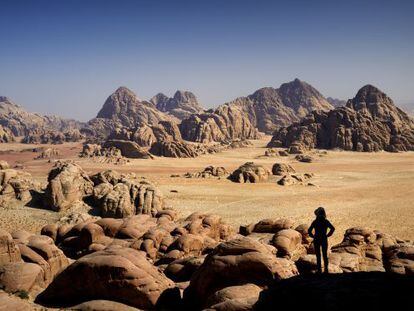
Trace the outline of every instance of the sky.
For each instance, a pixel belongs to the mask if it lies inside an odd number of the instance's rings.
[[[240,96],[245,96],[264,86],[278,87],[282,83],[298,78],[311,84],[324,95],[344,99],[352,98],[360,87],[369,83],[378,87],[389,95],[397,104],[414,103],[414,1],[372,1],[368,0],[328,1],[259,1],[230,0],[182,1],[72,0],[60,1],[0,0],[0,95],[7,96],[30,111],[59,115],[84,121],[95,117],[107,97],[120,86],[127,86],[143,99],[149,99],[160,91],[171,97],[177,89],[193,91],[205,108],[215,107]]]

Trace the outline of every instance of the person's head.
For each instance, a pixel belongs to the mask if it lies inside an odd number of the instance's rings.
[[[326,213],[324,208],[322,207],[318,207],[314,212],[314,213],[316,216],[317,217],[326,218]]]

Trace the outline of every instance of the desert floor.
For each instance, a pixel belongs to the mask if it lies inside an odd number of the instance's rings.
[[[345,229],[354,226],[365,226],[383,231],[405,239],[414,239],[414,152],[400,153],[363,153],[336,151],[329,151],[326,155],[317,153],[313,155],[315,161],[311,163],[302,163],[295,161],[294,156],[271,158],[262,157],[269,136],[262,140],[254,141],[252,147],[228,150],[217,154],[205,155],[195,159],[156,158],[152,160],[133,160],[125,166],[108,165],[77,157],[82,144],[67,144],[56,146],[62,153],[61,158],[73,159],[88,172],[92,173],[106,169],[113,169],[123,172],[133,172],[154,181],[165,195],[167,204],[178,210],[183,217],[195,211],[220,214],[225,221],[237,226],[257,221],[264,218],[288,217],[300,223],[313,221],[313,210],[319,206],[323,206],[327,209],[328,217],[338,230],[332,239],[333,243],[340,242]],[[290,163],[298,173],[315,173],[312,183],[317,186],[278,186],[275,178],[268,183],[250,184],[238,184],[225,179],[204,179],[177,177],[170,177],[170,175],[201,171],[208,165],[223,166],[230,172],[247,161],[254,161],[270,169],[275,162]],[[0,227],[8,230],[20,228],[37,232],[44,224],[56,221],[63,215],[40,208],[23,207],[15,209],[0,209]],[[16,144],[0,144],[0,150],[15,150],[14,152],[0,153],[0,159],[6,160],[13,165],[19,163],[38,180],[45,182],[49,171],[53,164],[45,160],[34,160],[36,154],[29,150],[20,151],[39,146]]]

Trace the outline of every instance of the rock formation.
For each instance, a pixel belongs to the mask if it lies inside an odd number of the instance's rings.
[[[275,163],[272,168],[272,174],[275,175],[283,175],[287,174],[294,173],[296,172],[294,168],[291,165],[283,163]]]
[[[229,177],[229,179],[235,182],[242,183],[255,183],[267,181],[269,177],[270,173],[267,169],[260,165],[255,164],[252,162],[247,162],[234,171],[232,173]]]
[[[87,308],[116,308],[128,310],[128,306],[141,309],[156,309],[171,308],[185,310],[255,310],[268,309],[269,303],[274,306],[274,295],[278,292],[281,296],[278,306],[285,305],[285,291],[297,293],[304,286],[308,290],[301,292],[303,300],[309,291],[329,291],[332,285],[335,289],[332,297],[338,298],[335,293],[347,284],[355,284],[371,297],[370,305],[379,298],[373,288],[389,289],[387,281],[398,285],[405,293],[400,298],[405,299],[412,290],[412,281],[409,277],[414,273],[414,244],[368,228],[355,227],[346,230],[343,241],[331,248],[329,269],[332,275],[312,277],[316,269],[316,260],[306,224],[298,224],[288,219],[267,219],[240,227],[240,234],[236,234],[232,227],[226,224],[216,215],[195,213],[181,220],[173,209],[161,209],[154,213],[133,215],[122,218],[85,218],[74,223],[64,222],[46,225],[41,231],[41,236],[19,231],[10,234],[0,230],[0,287],[10,293],[28,293],[29,298],[44,306],[59,308],[77,305]],[[127,184],[126,177],[111,171],[105,171],[91,177],[96,189],[101,185]],[[0,293],[0,302],[10,306],[16,304]],[[286,306],[294,306],[297,299]],[[368,272],[362,277],[357,272]],[[386,294],[384,301],[391,302]]]
[[[385,94],[373,86],[367,85],[360,89],[355,97],[347,102],[346,106],[337,108],[328,112],[314,111],[301,121],[276,131],[267,147],[277,147],[281,146],[288,147],[295,144],[309,149],[314,148],[328,149],[337,148],[345,150],[369,152],[383,150],[392,152],[414,150],[414,121],[404,112],[395,106],[392,100]]]
[[[224,167],[220,167],[208,166],[203,171],[194,173],[189,173],[184,174],[184,177],[189,178],[208,178],[217,177],[219,178],[228,176],[229,174],[225,168]]]
[[[59,211],[67,209],[74,203],[81,200],[86,196],[91,195],[93,191],[93,184],[88,175],[83,170],[81,167],[73,163],[57,162],[54,168],[49,172],[48,179],[48,184],[45,193],[44,200],[47,207],[55,211]]]
[[[115,148],[119,150],[120,150],[122,156],[129,158],[144,159],[148,159],[152,158],[152,156],[146,149],[141,147],[136,143],[132,141],[122,140],[108,140],[103,144],[103,148]]]
[[[11,207],[17,205],[24,205],[31,201],[32,197],[31,191],[32,191],[38,188],[33,179],[30,173],[25,172],[8,168],[7,162],[3,161],[2,165],[3,169],[0,170],[0,207]]]
[[[69,261],[60,249],[56,247],[53,240],[46,236],[34,235],[22,230],[14,232],[10,234],[0,229],[0,284],[3,290],[10,293],[21,291],[35,294],[48,285],[53,279],[57,275],[69,265]]]
[[[84,158],[91,158],[95,161],[101,163],[109,163],[119,165],[125,164],[130,161],[122,155],[121,150],[114,147],[104,148],[97,144],[84,144],[82,150],[79,155],[79,157]]]
[[[152,184],[145,180],[139,180],[120,175],[114,171],[104,171],[90,177],[94,181],[93,197],[96,206],[99,210],[101,217],[107,217],[122,218],[138,214],[144,214],[155,215],[164,208],[164,203],[162,193]]]
[[[161,93],[154,96],[150,101],[155,105],[157,109],[163,112],[170,114],[175,117],[181,120],[189,117],[190,115],[202,113],[204,111],[194,94],[190,92],[186,91],[180,91],[178,90],[171,99],[165,95]]]
[[[256,139],[260,137],[260,135],[257,130],[240,107],[227,105],[222,105],[213,112],[208,112],[196,115],[192,115],[188,118],[182,121],[180,125],[180,129],[182,136],[185,140],[202,143],[221,142],[227,142],[237,139],[241,140],[246,139]]]

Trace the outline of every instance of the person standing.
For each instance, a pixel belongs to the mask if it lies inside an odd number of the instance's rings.
[[[328,267],[329,263],[327,252],[328,252],[328,237],[332,236],[335,230],[334,226],[331,223],[326,217],[326,213],[324,207],[318,207],[314,212],[316,217],[309,228],[308,231],[309,236],[313,239],[314,247],[317,260],[317,265],[318,273],[322,273],[321,256],[321,250],[324,262],[324,272],[329,273]]]

